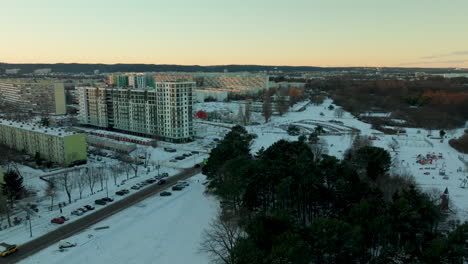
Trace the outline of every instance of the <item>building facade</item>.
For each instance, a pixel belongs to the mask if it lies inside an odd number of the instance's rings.
[[[35,112],[60,115],[66,114],[65,91],[63,82],[58,82],[51,80],[25,79],[0,79],[0,97],[3,102],[11,104],[20,107],[25,110]]]
[[[154,89],[147,89],[80,87],[77,88],[79,103],[79,122],[84,125],[89,125],[104,128],[108,128],[147,137],[155,137],[172,142],[183,142],[192,140],[193,134],[193,129],[192,110],[193,106],[192,91],[195,85],[195,82],[157,82]]]
[[[43,127],[22,122],[16,122],[4,119],[0,119],[0,143],[18,151],[23,151],[32,156],[40,155],[38,156],[45,160],[54,162],[64,166],[83,163],[87,161],[87,156],[85,134],[79,133],[72,133],[57,129]]]

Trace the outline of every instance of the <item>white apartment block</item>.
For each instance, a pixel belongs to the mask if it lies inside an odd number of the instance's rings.
[[[79,103],[79,122],[84,125],[88,125],[117,130],[148,137],[157,137],[167,141],[176,142],[183,142],[191,140],[193,136],[193,129],[192,110],[193,106],[192,91],[195,85],[195,82],[158,82],[155,89],[108,88],[84,87],[77,87]]]
[[[62,82],[57,82],[53,80],[35,79],[0,79],[0,98],[3,103],[7,103],[21,108],[27,111],[61,115],[66,114],[65,94],[64,83]]]

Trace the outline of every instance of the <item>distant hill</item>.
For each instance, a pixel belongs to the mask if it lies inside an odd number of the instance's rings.
[[[245,72],[272,71],[279,70],[285,72],[301,72],[324,71],[349,70],[370,69],[363,67],[331,67],[297,66],[276,66],[254,65],[219,65],[209,66],[189,65],[149,64],[90,64],[68,63],[46,64],[20,64],[0,63],[0,74],[6,69],[18,68],[21,69],[21,73],[32,73],[34,70],[42,68],[51,68],[53,72],[78,73],[91,73],[95,70],[102,72],[163,72],[167,71],[182,72],[222,72],[226,69],[230,72]],[[397,72],[420,71],[431,73],[461,72],[450,69],[420,68],[383,68],[387,72]]]

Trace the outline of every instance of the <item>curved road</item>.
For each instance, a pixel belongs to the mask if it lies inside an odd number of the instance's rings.
[[[72,222],[62,226],[50,232],[19,246],[19,248],[17,252],[4,258],[0,258],[0,264],[17,263],[22,260],[41,250],[77,233],[82,231],[106,218],[111,216],[157,193],[174,185],[177,181],[189,178],[201,172],[201,168],[189,168],[176,175],[169,177],[164,185],[151,184],[137,192],[128,194],[127,197],[113,202],[103,207]]]

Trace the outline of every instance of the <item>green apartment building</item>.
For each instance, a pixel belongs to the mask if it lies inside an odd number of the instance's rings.
[[[8,120],[0,119],[0,143],[18,151],[22,151],[32,156],[39,155],[42,159],[60,164],[60,165],[65,166],[86,162],[87,156],[85,134],[67,132],[59,129],[49,128],[22,122],[16,122]]]

